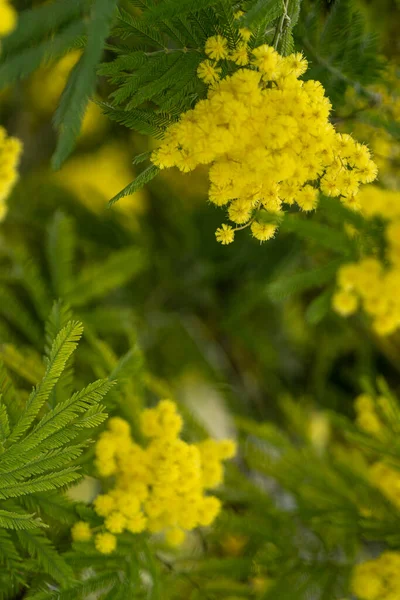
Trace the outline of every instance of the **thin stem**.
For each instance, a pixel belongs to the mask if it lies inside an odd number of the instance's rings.
[[[272,42],[273,48],[277,49],[281,37],[284,31],[290,22],[290,18],[287,11],[288,7],[289,0],[283,0],[284,11],[280,17],[277,25],[275,31],[274,37]]]

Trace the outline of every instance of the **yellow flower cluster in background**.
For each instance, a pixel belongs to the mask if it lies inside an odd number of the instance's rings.
[[[95,546],[102,553],[112,552],[116,546],[115,536],[125,531],[136,533],[147,531],[153,533],[163,532],[167,543],[172,546],[180,545],[185,540],[185,532],[200,526],[209,526],[221,509],[220,501],[214,496],[206,494],[208,490],[219,485],[223,479],[222,461],[234,457],[236,444],[230,440],[219,441],[208,439],[196,444],[188,444],[179,438],[183,423],[174,402],[164,399],[153,409],[144,410],[141,417],[141,431],[150,441],[145,447],[132,441],[129,424],[118,416],[109,420],[107,431],[101,435],[96,445],[96,466],[101,477],[113,477],[113,484],[107,493],[99,495],[93,503],[98,516],[104,517],[104,531],[95,537]],[[76,541],[85,541],[89,538],[87,530],[81,522],[71,533]]]
[[[333,308],[340,315],[347,316],[356,312],[360,306],[371,317],[374,329],[378,335],[390,335],[400,326],[400,192],[380,189],[376,186],[367,186],[359,195],[361,212],[368,218],[380,217],[385,223],[385,239],[387,247],[387,256],[388,264],[384,265],[378,258],[372,257],[363,258],[357,263],[353,263],[342,266],[338,271],[337,282],[339,289],[333,297]]]
[[[235,231],[249,226],[254,237],[262,242],[274,237],[284,204],[291,205],[296,203],[301,210],[308,211],[315,209],[318,202],[319,188],[325,195],[339,197],[345,204],[354,207],[360,183],[368,183],[376,178],[377,170],[367,147],[356,142],[350,135],[337,133],[329,120],[331,105],[322,85],[316,81],[303,82],[299,78],[307,69],[307,61],[300,53],[282,57],[271,47],[265,44],[250,51],[244,38],[236,48],[230,48],[227,40],[221,36],[214,36],[206,41],[205,51],[209,58],[199,65],[198,76],[210,85],[206,99],[199,101],[194,108],[181,115],[180,120],[169,127],[161,144],[152,154],[152,162],[162,169],[176,166],[183,172],[190,172],[199,165],[209,165],[209,199],[214,204],[227,207],[228,218],[235,226],[224,224],[216,233],[217,240],[224,244],[232,243]],[[221,67],[217,65],[220,60],[232,61],[240,66],[248,63],[248,67],[240,68],[233,74],[220,80]]]
[[[358,564],[353,571],[351,585],[352,591],[359,600],[398,600],[400,597],[400,552],[388,551],[383,553],[377,558]]]
[[[0,126],[0,222],[3,220],[7,212],[6,200],[18,178],[18,166],[20,157],[22,150],[22,143],[16,138],[7,136],[6,130]]]
[[[68,78],[71,71],[81,57],[81,51],[77,50],[70,52],[58,61],[53,63],[48,66],[44,66],[35,73],[31,79],[28,90],[30,102],[30,111],[32,109],[42,117],[48,117],[55,111]],[[82,123],[80,138],[85,139],[99,136],[106,131],[108,124],[107,118],[103,115],[100,107],[93,102],[89,102]]]
[[[372,484],[381,491],[381,492],[396,508],[400,510],[400,470],[392,467],[381,461],[379,461],[372,464],[369,469],[369,477]]]
[[[94,152],[76,155],[66,162],[62,169],[54,175],[56,181],[75,194],[81,202],[94,212],[100,213],[104,211],[107,203],[112,197],[131,182],[134,177],[134,173],[131,165],[130,154],[124,146],[116,142],[109,142]],[[115,204],[115,209],[134,219],[146,209],[146,192],[141,190]]]
[[[383,396],[379,396],[375,402],[373,397],[367,394],[361,394],[355,399],[354,406],[356,413],[356,423],[359,428],[374,436],[379,436],[383,431],[385,426],[377,413],[376,406],[378,406],[384,412],[387,404],[387,399]]]
[[[15,9],[11,5],[10,0],[0,0],[0,37],[4,37],[8,35],[15,29],[17,21],[17,13]]]

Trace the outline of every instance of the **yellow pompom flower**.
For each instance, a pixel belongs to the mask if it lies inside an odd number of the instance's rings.
[[[238,47],[230,53],[229,58],[232,61],[238,65],[243,66],[248,64],[249,60],[248,52],[248,48],[246,43],[245,43],[238,45]]]
[[[15,9],[11,5],[9,0],[0,0],[0,37],[4,37],[8,35],[15,29],[17,22],[17,13]]]
[[[227,39],[220,35],[216,35],[208,38],[205,44],[205,53],[212,59],[218,61],[227,58],[229,52],[228,47],[228,43]]]
[[[199,65],[197,69],[197,74],[199,78],[207,84],[212,84],[216,82],[220,79],[221,69],[216,63],[209,60],[203,60]]]
[[[267,241],[274,237],[277,230],[277,226],[271,223],[261,223],[254,221],[251,225],[251,230],[253,237],[262,242]]]
[[[167,544],[172,547],[176,547],[181,545],[184,541],[186,536],[184,531],[177,527],[173,527],[175,528],[168,529],[165,535],[165,539]]]
[[[222,224],[220,228],[217,229],[215,234],[216,238],[221,244],[226,245],[232,243],[234,240],[234,231],[231,226],[230,226],[226,224]]]
[[[18,166],[20,157],[22,150],[22,143],[16,138],[8,137],[5,129],[0,126],[0,223],[3,219],[7,212],[6,200],[18,179]]]
[[[107,494],[102,494],[97,496],[94,502],[94,508],[97,514],[104,517],[109,515],[113,511],[115,507],[115,500],[111,495]]]
[[[109,514],[105,521],[105,527],[112,533],[117,534],[123,532],[126,524],[126,518],[120,511],[116,511]]]
[[[105,532],[106,533],[100,533],[96,535],[95,540],[95,546],[98,551],[103,554],[109,554],[113,552],[116,548],[117,544],[117,538],[113,534]]]
[[[344,290],[342,290],[335,293],[332,299],[332,305],[335,311],[342,316],[346,317],[356,312],[358,308],[358,299],[356,295],[351,292]]]
[[[81,542],[85,542],[90,540],[92,536],[90,525],[86,522],[82,521],[78,521],[78,522],[74,524],[71,530],[71,534],[73,541]]]

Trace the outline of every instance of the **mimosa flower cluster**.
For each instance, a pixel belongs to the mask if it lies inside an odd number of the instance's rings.
[[[7,212],[6,200],[18,178],[18,166],[22,148],[21,142],[16,138],[7,136],[6,130],[0,126],[0,222],[3,220]]]
[[[398,600],[400,597],[400,552],[388,551],[383,553],[377,558],[358,564],[353,571],[351,585],[352,593],[360,600]]]
[[[343,316],[354,314],[361,306],[371,318],[373,327],[377,334],[382,336],[392,334],[400,325],[400,192],[388,190],[383,190],[375,186],[367,186],[360,194],[360,200],[361,210],[366,217],[371,219],[377,217],[384,221],[385,227],[386,255],[387,265],[378,258],[369,255],[358,262],[345,265],[339,269],[337,277],[338,290],[333,298],[333,307],[336,312]]]
[[[0,0],[0,37],[4,37],[8,35],[15,29],[17,21],[17,13],[16,11],[8,0]]]
[[[145,446],[139,445],[132,439],[129,424],[121,418],[110,418],[107,430],[100,437],[96,445],[96,467],[102,477],[112,477],[113,484],[107,493],[99,495],[94,502],[94,508],[98,515],[104,518],[104,530],[95,536],[95,545],[99,552],[107,554],[115,549],[117,541],[115,536],[125,531],[136,534],[145,531],[152,533],[164,533],[166,542],[172,546],[178,546],[184,541],[186,532],[201,526],[209,526],[219,513],[221,505],[218,499],[206,491],[219,485],[223,479],[222,461],[234,457],[236,444],[230,440],[219,441],[208,439],[196,444],[189,444],[179,438],[183,423],[176,406],[172,401],[162,400],[156,408],[144,410],[141,417],[141,431],[149,441]],[[72,532],[74,540],[86,541],[91,532],[81,521]]]
[[[389,401],[385,396],[380,395],[375,399],[371,396],[367,394],[362,394],[356,398],[354,405],[356,413],[356,423],[358,427],[373,436],[379,438],[383,438],[388,434],[388,430],[385,420],[391,413]],[[393,505],[400,509],[400,470],[388,465],[382,461],[376,461],[369,466],[368,471],[369,480]]]
[[[307,61],[299,52],[283,58],[271,47],[266,44],[250,50],[244,38],[236,48],[230,48],[227,40],[221,36],[214,36],[206,42],[205,51],[209,58],[199,66],[198,74],[209,86],[207,98],[199,101],[194,108],[181,115],[179,121],[168,128],[161,144],[152,154],[152,162],[162,169],[175,166],[185,173],[191,171],[199,165],[209,165],[209,200],[217,206],[225,206],[230,224],[223,224],[216,232],[217,240],[223,244],[232,243],[236,230],[250,227],[253,236],[262,242],[274,237],[284,205],[296,204],[302,211],[311,211],[317,207],[320,188],[325,195],[339,197],[344,204],[354,207],[360,184],[373,181],[378,173],[367,146],[356,142],[350,135],[337,133],[329,120],[331,105],[320,82],[311,80],[303,83],[299,78],[307,69]],[[220,60],[241,67],[221,80]]]

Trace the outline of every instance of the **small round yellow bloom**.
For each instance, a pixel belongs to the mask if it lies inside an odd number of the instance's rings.
[[[237,65],[242,66],[247,65],[249,61],[247,44],[244,43],[237,46],[237,48],[230,53],[229,58],[229,59],[237,64]]]
[[[197,75],[204,83],[208,84],[212,84],[216,82],[220,79],[221,69],[216,63],[209,60],[203,60],[199,65],[197,69]]]
[[[185,532],[181,529],[177,527],[173,527],[175,528],[168,529],[165,535],[165,539],[167,544],[172,547],[176,547],[181,545],[184,541],[186,536],[185,537]]]
[[[82,521],[78,521],[78,522],[74,524],[71,530],[72,540],[79,542],[85,542],[90,540],[92,536],[90,525],[86,522]]]
[[[141,512],[128,519],[126,525],[126,529],[132,533],[140,533],[146,529],[147,523],[147,517]]]
[[[254,221],[251,225],[251,230],[253,237],[262,242],[267,241],[274,237],[277,230],[277,226],[271,223],[261,223]]]
[[[205,44],[205,53],[212,59],[217,61],[228,57],[228,44],[227,39],[220,35],[216,35],[208,38]]]
[[[108,428],[111,432],[117,436],[130,436],[130,426],[128,422],[123,419],[119,417],[113,417],[108,420]]]
[[[116,511],[108,515],[105,521],[105,525],[108,530],[112,533],[117,534],[123,532],[126,525],[126,518],[122,512]]]
[[[231,226],[224,224],[222,224],[221,228],[218,228],[215,233],[217,241],[224,245],[231,244],[234,240],[234,231]]]
[[[0,37],[4,37],[8,35],[15,29],[17,22],[17,13],[15,9],[11,6],[8,0],[0,0]]]
[[[96,535],[95,540],[95,546],[98,551],[103,554],[109,554],[113,552],[116,548],[117,542],[117,538],[110,533],[104,532],[106,533],[100,533]]]
[[[342,290],[335,293],[332,299],[332,305],[335,311],[342,316],[346,317],[356,312],[358,308],[358,299],[356,295],[349,291]]]
[[[107,494],[104,494],[97,496],[94,502],[94,508],[97,514],[104,517],[109,515],[113,511],[115,507],[115,500],[111,495]]]

